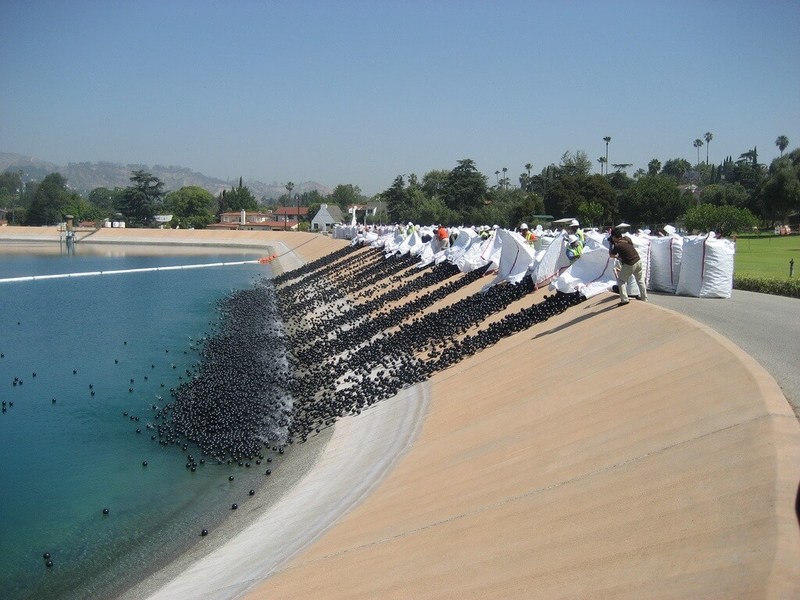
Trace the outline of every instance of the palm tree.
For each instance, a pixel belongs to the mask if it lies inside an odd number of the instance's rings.
[[[495,173],[497,181],[498,187],[499,185],[499,175],[500,171],[498,170],[496,170]]]
[[[502,171],[504,175],[503,182],[504,180],[504,188],[507,189],[508,187],[508,181],[506,175],[508,169],[506,168],[508,167],[504,167],[503,166]]]
[[[603,173],[603,168],[606,161],[606,160],[607,159],[602,156],[597,159],[597,161],[601,167],[601,176]]]
[[[526,163],[524,167],[525,168],[527,172],[528,178],[530,178],[530,174],[533,166],[531,163]]]
[[[789,140],[787,136],[781,135],[776,139],[775,143],[778,147],[780,151],[782,158],[784,150],[789,146]]]
[[[698,157],[697,162],[698,166],[700,164],[699,153],[699,148],[703,146],[703,142],[702,140],[698,138],[693,142],[693,146],[698,149],[697,150],[697,155]]]
[[[607,175],[608,155],[608,147],[611,140],[611,136],[606,136],[602,139],[605,141],[606,149],[605,159],[604,163],[606,166],[605,170]]]
[[[287,209],[288,207],[288,203],[291,202],[291,193],[295,185],[290,181],[285,184],[285,188],[287,191],[288,196],[287,205]],[[285,226],[285,230],[288,226],[288,209],[287,211]],[[298,231],[299,229],[299,205],[298,208],[298,212],[297,216],[298,222]]]
[[[704,138],[706,143],[707,155],[706,160],[706,164],[708,164],[708,155],[710,142],[713,138],[713,134],[711,132],[707,132],[704,134]]]

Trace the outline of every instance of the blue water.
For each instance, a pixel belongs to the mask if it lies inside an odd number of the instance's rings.
[[[215,301],[269,273],[264,265],[244,265],[180,271],[152,272],[0,284],[0,399],[6,403],[0,422],[0,595],[5,600],[28,598],[99,598],[112,596],[198,539],[200,528],[216,526],[229,512],[231,501],[241,502],[245,490],[256,485],[258,474],[238,470],[230,483],[231,465],[201,464],[194,473],[186,468],[187,454],[180,446],[163,446],[151,439],[154,409],[170,401],[169,389],[178,386],[197,362],[203,338],[217,320]],[[33,247],[32,252],[0,246],[0,278],[44,274],[109,270],[244,260],[262,257],[264,252],[171,256],[167,247],[150,254],[131,246],[91,251],[79,247],[73,256]],[[53,567],[45,566],[44,552],[50,552]]]

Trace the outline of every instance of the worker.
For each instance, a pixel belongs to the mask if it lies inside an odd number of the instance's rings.
[[[569,226],[568,231],[569,234],[576,235],[580,240],[582,245],[585,245],[585,233],[580,227],[579,221],[576,219],[572,219]]]
[[[534,246],[537,239],[536,235],[530,231],[526,223],[522,223],[520,226],[520,233],[525,240],[530,246]]]
[[[584,246],[584,244],[578,236],[574,234],[570,234],[567,239],[566,255],[572,264],[574,262],[581,256]]]

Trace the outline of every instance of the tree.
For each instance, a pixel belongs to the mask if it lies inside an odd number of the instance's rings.
[[[757,164],[757,152],[755,148],[753,150],[749,150],[741,154],[737,160],[737,163],[749,163],[754,165]]]
[[[675,222],[687,209],[691,201],[686,197],[681,195],[676,183],[671,177],[664,175],[647,175],[635,182],[624,192],[620,201],[620,215],[625,221],[635,225],[653,227]]]
[[[23,197],[24,185],[22,181],[23,171],[6,171],[0,175],[0,206],[8,210],[7,218],[11,224],[15,224],[17,221],[18,210],[24,206],[23,201]]]
[[[694,140],[693,145],[697,150],[697,162],[698,166],[700,164],[700,160],[699,155],[700,149],[703,145],[703,140],[698,138]]]
[[[22,188],[22,171],[7,171],[0,174],[0,192],[5,191],[8,196],[17,196],[20,192]]]
[[[406,192],[405,187],[404,179],[402,175],[397,175],[391,187],[380,194],[381,198],[387,203],[387,208],[389,219],[395,223],[399,223],[407,221],[412,214],[410,200]]]
[[[648,164],[648,175],[657,175],[661,169],[661,162],[657,159],[653,158]]]
[[[607,178],[596,174],[591,176],[563,176],[554,183],[548,196],[545,200],[545,210],[550,214],[561,214],[570,216],[578,214],[580,204],[586,202],[596,202],[603,207],[602,215],[604,222],[612,222],[613,218],[617,212],[617,197],[616,192]]]
[[[683,220],[686,228],[691,231],[706,232],[717,232],[724,236],[749,231],[758,223],[756,217],[747,209],[730,206],[716,206],[709,204],[702,204],[687,209]]]
[[[606,160],[606,158],[602,156],[597,159],[597,162],[600,164],[601,170],[600,174],[602,175],[604,172],[604,167]]]
[[[706,132],[704,135],[704,139],[706,143],[706,149],[707,153],[706,162],[708,165],[708,155],[710,142],[713,138],[713,134],[710,132]]]
[[[789,146],[789,140],[787,136],[781,135],[776,139],[775,143],[778,147],[780,151],[782,157],[783,157],[783,153],[785,149]]]
[[[99,210],[104,213],[104,216],[111,216],[116,212],[118,204],[120,203],[122,194],[124,190],[118,187],[112,190],[104,187],[99,187],[92,190],[89,194],[88,201]]]
[[[448,175],[443,201],[450,209],[456,211],[465,219],[470,212],[480,208],[487,192],[487,178],[477,170],[475,163],[472,159],[457,160],[457,165]]]
[[[67,189],[67,180],[59,173],[51,173],[44,178],[41,184],[37,186],[31,205],[27,212],[26,225],[53,225],[63,221],[66,214],[72,214],[69,207],[77,201],[75,197],[80,195]],[[79,219],[81,215],[72,215]]]
[[[561,155],[560,170],[561,174],[568,176],[580,176],[578,175],[588,176],[591,171],[592,165],[591,161],[585,151],[578,150],[573,154],[568,151]]]
[[[203,228],[214,221],[212,209],[214,202],[214,197],[210,192],[198,186],[184,186],[178,190],[167,194],[164,201],[165,209],[174,216],[171,224],[183,228]]]
[[[242,210],[255,212],[259,208],[257,200],[248,187],[243,185],[242,179],[240,178],[238,186],[229,190],[225,190],[221,204],[221,209],[224,208],[224,212],[238,212]]]
[[[661,171],[663,174],[668,175],[674,178],[676,183],[681,181],[682,178],[685,173],[691,170],[691,166],[687,160],[682,158],[680,159],[670,159],[665,162]]]
[[[361,203],[364,199],[361,194],[361,190],[358,186],[351,184],[338,184],[328,197],[329,202],[337,205],[341,208],[343,212],[346,212],[349,206],[355,205]]]
[[[776,219],[785,222],[789,214],[794,211],[800,210],[800,151],[795,150],[786,157],[775,159],[770,166],[769,174],[757,194],[758,203],[761,208],[763,216],[772,219]]]
[[[438,197],[443,198],[445,194],[448,179],[449,175],[449,171],[445,170],[433,170],[424,174],[422,179],[421,186],[425,194],[429,197]]]
[[[124,189],[120,199],[120,208],[123,215],[134,224],[147,225],[153,218],[156,209],[160,206],[164,193],[164,183],[151,174],[141,170],[134,170],[129,180],[134,184]]]
[[[607,174],[608,156],[608,149],[611,139],[610,135],[603,138],[603,139],[605,143],[606,150],[605,155],[604,165],[606,166],[606,172]]]
[[[700,202],[705,203],[712,204],[716,206],[728,205],[741,207],[745,207],[750,199],[746,189],[740,183],[725,183],[708,185],[703,188],[700,197]]]
[[[579,204],[577,213],[581,223],[584,223],[591,227],[592,226],[601,225],[604,212],[604,208],[600,203],[592,201],[586,202],[584,201]]]

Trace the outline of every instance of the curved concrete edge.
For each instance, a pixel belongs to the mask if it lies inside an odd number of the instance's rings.
[[[420,429],[429,401],[427,385],[419,384],[355,416],[338,421],[329,443],[308,474],[274,505],[237,536],[202,558],[151,596],[151,600],[182,598],[228,599],[239,595],[268,576],[319,536],[333,523],[370,493],[411,446]]]
[[[712,331],[674,313],[639,303],[618,310],[609,296],[595,299],[505,341],[432,378],[432,403],[420,437],[382,485],[306,550],[257,588],[248,598],[299,597],[351,598],[530,597],[793,597],[800,594],[799,535],[793,508],[800,468],[800,427],[775,383],[755,361]]]
[[[774,378],[752,357],[736,344],[710,327],[665,307],[658,308],[688,322],[702,331],[735,356],[752,379],[757,389],[755,397],[762,402],[769,421],[768,437],[775,447],[774,478],[775,559],[769,576],[764,597],[783,598],[788,588],[800,594],[800,583],[787,587],[786,583],[800,576],[797,559],[800,543],[796,528],[790,525],[793,521],[800,528],[800,515],[795,512],[795,504],[800,491],[800,428],[793,408]]]

